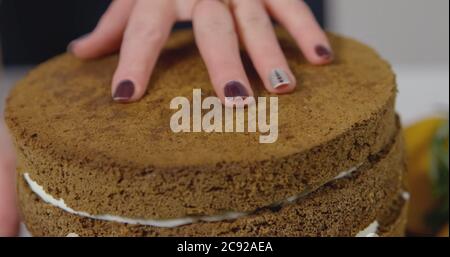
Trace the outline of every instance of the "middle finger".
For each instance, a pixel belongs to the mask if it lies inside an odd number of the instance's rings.
[[[244,69],[240,54],[238,38],[236,33],[232,16],[230,11],[225,4],[215,0],[201,0],[195,7],[193,22],[193,26],[198,47],[208,69],[211,80],[218,96],[227,106],[242,105],[247,105],[251,100],[250,96],[254,96]]]

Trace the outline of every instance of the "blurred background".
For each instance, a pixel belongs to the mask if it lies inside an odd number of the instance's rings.
[[[410,212],[409,235],[439,235],[448,236],[448,207],[449,203],[448,192],[448,116],[449,94],[449,0],[310,0],[309,3],[320,23],[328,30],[359,39],[377,49],[383,57],[391,63],[397,75],[399,89],[398,110],[402,117],[405,126],[409,171],[409,179],[412,206]],[[21,0],[0,0],[0,119],[3,114],[3,102],[11,86],[36,64],[65,51],[67,45],[71,40],[92,30],[100,16],[111,2],[107,0],[41,0],[37,1]],[[181,24],[177,27],[188,27],[190,24]]]

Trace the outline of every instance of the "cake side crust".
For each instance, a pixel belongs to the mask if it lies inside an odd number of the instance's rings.
[[[19,192],[22,209],[27,226],[34,235],[55,236],[64,236],[70,233],[76,233],[82,236],[353,236],[377,219],[383,228],[396,227],[395,231],[399,232],[404,223],[396,225],[397,214],[406,201],[401,197],[404,189],[403,182],[404,166],[402,140],[399,138],[384,158],[372,160],[372,164],[361,169],[349,177],[334,181],[293,204],[286,205],[281,208],[265,208],[251,215],[234,220],[218,222],[203,222],[172,228],[161,228],[149,226],[132,225],[91,219],[70,214],[45,203],[30,190],[22,178],[19,179]],[[381,232],[390,232],[380,229]]]

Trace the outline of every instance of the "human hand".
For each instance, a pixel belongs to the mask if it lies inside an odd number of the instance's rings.
[[[305,56],[312,64],[321,65],[331,62],[333,57],[332,50],[325,34],[316,21],[311,11],[304,1],[297,0],[132,0],[115,0],[101,19],[93,32],[69,44],[69,51],[79,58],[86,59],[97,58],[120,50],[120,60],[112,81],[112,98],[119,102],[131,102],[140,99],[146,91],[149,80],[160,53],[176,21],[192,21],[197,44],[208,69],[213,86],[218,97],[227,105],[234,105],[237,96],[245,99],[254,95],[243,66],[239,51],[239,37],[244,45],[261,79],[269,92],[279,94],[289,93],[295,89],[296,80],[286,61],[273,29],[270,17],[274,18],[290,32]]]
[[[16,236],[18,232],[19,217],[16,198],[15,167],[15,158],[14,151],[2,121],[0,121],[0,237],[7,236]]]

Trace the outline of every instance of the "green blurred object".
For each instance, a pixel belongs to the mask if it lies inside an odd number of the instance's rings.
[[[432,154],[430,166],[430,176],[432,184],[433,192],[434,197],[439,200],[439,204],[433,212],[428,215],[427,221],[434,232],[439,231],[443,226],[449,222],[449,144],[449,122],[447,121],[437,132],[433,140],[431,148]]]

